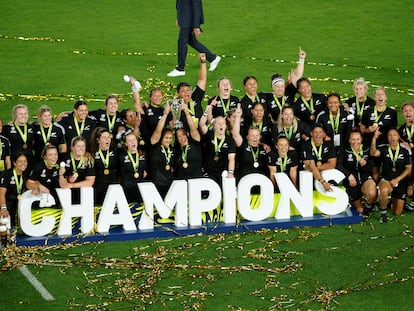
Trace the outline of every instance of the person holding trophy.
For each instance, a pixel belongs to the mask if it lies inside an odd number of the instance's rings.
[[[159,121],[155,130],[150,139],[148,162],[148,179],[153,182],[161,196],[164,197],[167,193],[170,186],[173,180],[175,157],[175,153],[172,144],[173,133],[172,129],[166,127],[166,122],[171,110],[172,103],[168,102],[165,106],[163,115]]]
[[[203,113],[202,103],[205,93],[207,82],[206,56],[203,52],[199,54],[200,63],[200,67],[197,84],[194,90],[191,90],[190,84],[183,82],[178,83],[176,90],[177,90],[177,99],[181,99],[185,105],[187,105],[189,111],[192,117],[192,119],[196,127],[198,127],[198,122],[201,117]],[[190,129],[188,125],[187,118],[184,112],[182,112],[179,120],[184,123],[183,124],[184,127],[188,132]]]
[[[182,110],[187,118],[187,123],[191,131],[187,132],[184,128],[176,128],[175,133],[176,146],[175,150],[176,154],[175,171],[175,177],[178,179],[186,179],[202,177],[202,147],[200,142],[201,140],[200,134],[194,123],[192,122],[192,118],[187,105],[181,104],[179,112]],[[174,120],[176,117],[175,112],[174,114]]]

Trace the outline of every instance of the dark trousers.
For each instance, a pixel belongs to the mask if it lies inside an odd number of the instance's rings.
[[[176,68],[178,70],[183,71],[185,70],[185,66],[188,48],[186,47],[189,45],[200,53],[205,53],[207,61],[211,62],[217,57],[211,51],[200,42],[197,39],[193,32],[193,28],[180,28],[178,40],[178,64]]]

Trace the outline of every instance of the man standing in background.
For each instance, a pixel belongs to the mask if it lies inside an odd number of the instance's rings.
[[[206,58],[210,63],[209,71],[214,71],[221,60],[220,56],[214,54],[205,47],[202,43],[197,40],[197,38],[202,32],[200,25],[204,23],[203,9],[201,0],[176,0],[177,19],[176,24],[179,29],[178,46],[178,63],[175,69],[168,73],[167,76],[172,77],[185,76],[185,63],[187,55],[187,45],[189,45],[200,53],[206,53]]]

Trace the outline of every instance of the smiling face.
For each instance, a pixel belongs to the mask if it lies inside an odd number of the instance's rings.
[[[150,99],[151,105],[158,107],[160,106],[164,98],[162,90],[156,89],[151,92]]]
[[[311,131],[311,135],[313,140],[317,146],[321,145],[322,144],[324,139],[326,135],[324,129],[320,127],[316,127]]]
[[[41,121],[42,126],[47,127],[49,127],[51,125],[53,116],[52,115],[51,111],[44,111],[39,117],[40,123]]]
[[[85,154],[86,150],[86,145],[85,141],[82,140],[78,140],[74,142],[73,145],[71,149],[75,158],[75,159],[79,159]]]
[[[171,131],[169,130],[167,131],[165,131],[161,139],[161,145],[166,148],[170,146],[172,142],[172,138],[173,136]]]
[[[298,87],[298,91],[301,95],[302,96],[306,99],[310,99],[312,95],[312,90],[311,86],[309,82],[305,80],[301,81],[299,86]]]
[[[256,96],[257,92],[258,85],[257,80],[253,78],[249,78],[244,85],[245,90],[248,95],[251,96]]]
[[[185,103],[189,103],[191,101],[192,91],[190,87],[188,86],[182,86],[177,94],[178,98],[182,98],[183,99]]]
[[[180,146],[184,146],[188,145],[188,138],[187,133],[184,129],[180,129],[176,131],[176,139]]]
[[[285,83],[283,82],[279,82],[275,84],[274,84],[272,88],[275,95],[279,98],[284,96],[285,90]]]
[[[284,108],[282,112],[281,117],[283,122],[283,126],[291,126],[293,124],[294,114],[293,109],[291,108]]]
[[[283,156],[282,157],[286,156],[289,149],[289,143],[288,139],[284,137],[281,137],[277,140],[276,147],[278,151],[279,156]]]
[[[360,132],[352,132],[350,135],[349,139],[348,141],[351,147],[355,150],[359,150],[360,147],[362,143],[362,136]]]
[[[119,106],[117,98],[113,97],[109,97],[106,101],[106,110],[108,113],[108,114],[112,116],[116,114],[117,111]]]
[[[86,105],[79,105],[77,109],[74,110],[74,114],[76,118],[78,121],[82,121],[85,120],[88,115],[88,106]]]
[[[27,123],[28,121],[28,112],[27,108],[26,108],[20,107],[22,108],[17,108],[15,111],[15,120],[16,124],[21,125],[23,125]]]
[[[46,161],[46,165],[50,167],[53,166],[57,163],[58,157],[58,152],[57,148],[53,147],[54,148],[47,148],[45,154],[44,153],[44,158]]]
[[[368,89],[367,88],[363,83],[359,83],[355,85],[354,89],[354,93],[356,97],[358,100],[363,101],[366,99]]]
[[[27,169],[28,163],[27,159],[25,155],[21,155],[15,160],[14,164],[14,168],[15,166],[16,171],[19,175]]]
[[[327,106],[330,112],[334,115],[336,115],[338,113],[340,105],[341,105],[340,101],[337,96],[330,96],[327,101]]]

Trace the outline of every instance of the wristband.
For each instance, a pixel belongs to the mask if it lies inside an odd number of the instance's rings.
[[[235,172],[232,170],[228,170],[228,174],[233,174]]]
[[[4,204],[2,205],[1,206],[1,210],[7,210],[7,206]]]
[[[132,87],[132,92],[139,92],[141,89],[141,85],[139,81],[137,79],[136,81],[135,79],[134,84]]]
[[[204,116],[208,117],[206,116],[208,116],[208,112],[204,112],[203,115]]]
[[[200,61],[201,64],[202,62],[202,64],[207,62],[205,61]]]
[[[304,64],[305,60],[304,58],[299,58],[298,64],[299,63],[300,64]]]

